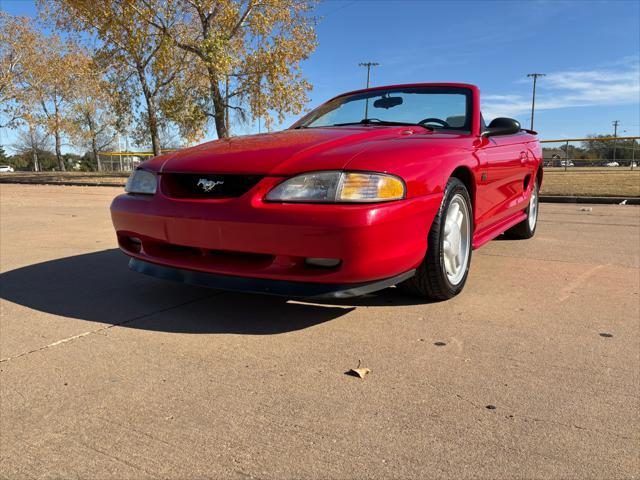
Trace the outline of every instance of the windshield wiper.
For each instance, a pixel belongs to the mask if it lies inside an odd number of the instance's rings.
[[[351,122],[341,123],[330,125],[333,126],[340,126],[363,125],[378,125],[401,126],[419,126],[428,130],[432,131],[436,130],[432,127],[424,124],[419,123],[403,122],[381,120],[374,118],[366,118],[356,122]]]

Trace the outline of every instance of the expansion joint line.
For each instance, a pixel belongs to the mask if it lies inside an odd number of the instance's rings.
[[[15,359],[34,353],[60,345],[68,343],[74,340],[94,334],[97,334],[115,327],[122,326],[135,321],[154,315],[187,305],[195,303],[212,297],[220,294],[220,292],[215,292],[217,293],[207,295],[175,305],[128,319],[119,322],[104,326],[100,328],[75,335],[59,340],[47,345],[9,357],[4,358],[0,358],[0,363]]]

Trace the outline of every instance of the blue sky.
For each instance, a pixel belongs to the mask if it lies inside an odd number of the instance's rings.
[[[590,134],[612,132],[612,120],[620,120],[619,134],[640,135],[640,2],[633,0],[609,1],[438,1],[416,0],[327,0],[319,5],[318,48],[311,58],[303,64],[304,75],[314,86],[308,107],[314,107],[336,94],[365,86],[366,70],[356,65],[363,61],[378,61],[381,65],[372,71],[372,85],[438,81],[468,82],[478,85],[482,91],[484,116],[514,116],[528,127],[532,85],[526,74],[532,72],[547,73],[546,77],[539,79],[535,127],[543,138],[581,137]],[[36,15],[33,1],[0,0],[0,8],[12,14]],[[236,129],[236,133],[250,133],[258,130],[257,125]]]

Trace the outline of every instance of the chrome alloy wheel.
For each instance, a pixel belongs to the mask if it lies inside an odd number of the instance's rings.
[[[464,277],[468,264],[471,245],[471,236],[470,213],[464,198],[461,194],[456,194],[450,202],[446,217],[444,228],[443,242],[442,246],[445,272],[450,283],[453,285],[459,284]]]
[[[529,224],[529,228],[532,232],[535,228],[537,220],[538,206],[538,194],[537,181],[532,191],[530,199],[529,208],[528,220]]]

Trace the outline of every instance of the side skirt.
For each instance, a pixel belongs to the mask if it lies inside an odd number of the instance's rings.
[[[478,248],[492,240],[510,228],[526,219],[527,215],[523,210],[514,215],[503,220],[480,231],[475,233],[472,245],[474,250]]]

